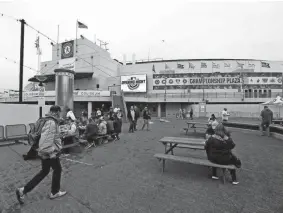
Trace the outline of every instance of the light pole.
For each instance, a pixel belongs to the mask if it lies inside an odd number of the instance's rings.
[[[42,118],[42,105],[45,105],[45,95],[44,97],[45,88],[43,84],[47,79],[47,77],[43,75],[37,75],[34,77],[38,80],[39,84],[38,87],[39,85],[39,94],[38,98],[39,112],[39,117]]]

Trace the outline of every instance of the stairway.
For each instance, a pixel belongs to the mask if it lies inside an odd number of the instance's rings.
[[[122,90],[121,92],[121,95],[114,95],[113,93],[112,98],[112,104],[113,108],[117,108],[116,107],[120,108],[123,114],[123,122],[127,122],[127,110],[126,103],[124,99],[124,95]]]

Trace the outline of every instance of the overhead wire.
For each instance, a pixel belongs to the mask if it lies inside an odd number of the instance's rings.
[[[98,67],[99,66],[101,66],[108,70],[113,71],[107,67],[106,67],[102,65],[94,65],[85,60],[85,59],[78,56],[75,56],[78,58],[82,60],[91,66],[91,67],[95,68],[99,70],[110,77],[117,78],[121,76],[114,76],[106,72]],[[40,34],[55,44],[59,45],[56,42],[48,36],[35,28],[26,22],[25,23],[26,27],[27,26],[38,33],[39,34]],[[86,44],[81,44],[79,45],[84,45],[89,47],[90,48],[94,50],[98,53],[99,57],[101,57],[113,63],[115,63],[115,62],[104,56],[103,56],[97,51],[93,48],[90,46]],[[19,19],[17,19],[14,17],[1,13],[0,14],[2,17],[6,17],[16,21],[19,22]],[[25,66],[25,67],[40,73],[45,67],[38,71],[34,69],[27,66]],[[56,64],[41,74],[43,74],[47,72],[58,64],[57,62]],[[60,60],[55,60],[58,61]]]
[[[16,64],[20,64],[20,63],[14,60],[4,56],[0,56],[0,58],[3,58],[7,60],[8,61],[12,62]],[[24,65],[22,66],[24,67],[37,72],[37,70],[28,66]]]

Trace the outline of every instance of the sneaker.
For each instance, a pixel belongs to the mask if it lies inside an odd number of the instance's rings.
[[[59,192],[53,195],[51,192],[50,197],[50,199],[53,199],[64,196],[64,194],[65,196],[67,192],[65,191],[59,191]]]
[[[233,181],[232,184],[235,185],[239,184],[239,182],[237,181]]]
[[[24,205],[24,193],[23,192],[24,188],[19,188],[16,190],[16,194],[18,202],[22,205],[23,203]]]
[[[212,176],[212,179],[217,180],[220,178],[216,176]]]

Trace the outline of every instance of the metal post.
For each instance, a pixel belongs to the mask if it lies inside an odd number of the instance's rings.
[[[25,20],[23,19],[20,20],[21,24],[21,28],[20,45],[20,64],[19,81],[19,103],[22,103],[23,99],[23,74],[24,58],[24,34]]]
[[[165,79],[165,89],[164,100],[166,103],[167,90],[167,77],[163,78]]]
[[[202,78],[203,88],[203,102],[205,100],[204,95],[204,76],[202,74]]]

